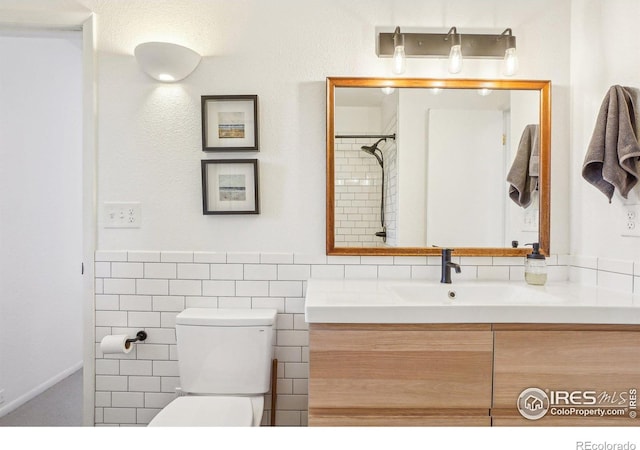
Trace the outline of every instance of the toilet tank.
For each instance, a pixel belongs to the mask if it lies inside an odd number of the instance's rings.
[[[187,308],[176,317],[176,334],[179,372],[182,390],[189,393],[200,394],[260,394],[268,392],[270,385],[270,373],[274,354],[276,309],[233,309]]]

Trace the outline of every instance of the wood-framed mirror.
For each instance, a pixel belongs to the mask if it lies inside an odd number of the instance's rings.
[[[541,252],[548,255],[550,247],[550,196],[551,82],[546,80],[429,79],[360,78],[329,77],[327,81],[326,250],[328,255],[385,255],[406,256],[439,255],[442,248],[453,248],[455,256],[521,256],[531,252],[530,242],[539,242]]]

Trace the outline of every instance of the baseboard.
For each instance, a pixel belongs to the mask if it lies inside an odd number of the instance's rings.
[[[16,399],[0,407],[0,418],[10,413],[45,391],[56,384],[82,368],[84,363],[80,361],[32,389]]]

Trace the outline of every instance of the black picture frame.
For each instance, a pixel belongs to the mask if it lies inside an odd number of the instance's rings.
[[[202,136],[202,150],[206,152],[220,152],[259,151],[258,95],[208,95],[201,98]]]
[[[201,160],[203,210],[203,215],[230,214],[259,214],[259,172],[257,159],[213,159],[213,160]]]

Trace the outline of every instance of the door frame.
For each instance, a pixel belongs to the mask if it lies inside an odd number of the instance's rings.
[[[97,62],[96,15],[92,14],[81,24],[83,37],[83,54],[82,58],[83,76],[83,144],[82,169],[83,185],[82,189],[83,197],[82,203],[83,217],[83,350],[83,426],[95,426],[95,353],[96,349],[95,340],[95,255],[97,236],[97,142]]]

